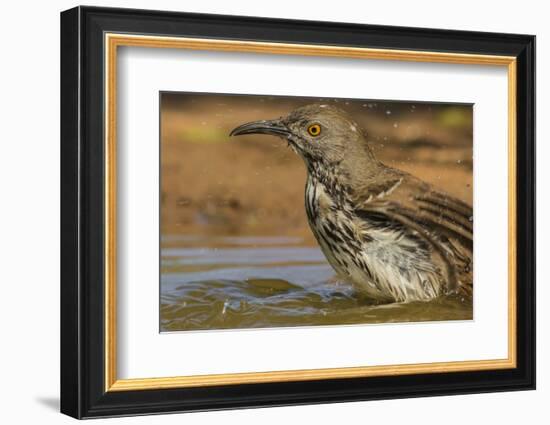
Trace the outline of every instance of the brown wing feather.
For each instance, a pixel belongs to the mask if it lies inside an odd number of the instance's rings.
[[[360,216],[368,217],[372,213],[385,215],[389,221],[398,222],[412,230],[428,242],[437,257],[447,271],[448,285],[449,290],[460,289],[461,292],[471,293],[472,281],[473,221],[472,207],[463,202],[436,190],[430,185],[408,174],[396,170],[390,169],[392,173],[379,180],[384,183],[370,184],[360,192],[362,196],[355,199],[356,209]]]

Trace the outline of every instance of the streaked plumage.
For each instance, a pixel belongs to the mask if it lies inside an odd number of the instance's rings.
[[[345,112],[331,106],[311,105],[296,110],[283,119],[248,123],[233,130],[232,134],[269,133],[285,138],[294,151],[303,158],[308,172],[305,190],[305,208],[310,227],[328,261],[341,278],[351,281],[357,289],[370,298],[381,302],[427,300],[450,293],[472,294],[472,264],[473,216],[471,207],[407,173],[384,165],[375,158],[361,129]]]

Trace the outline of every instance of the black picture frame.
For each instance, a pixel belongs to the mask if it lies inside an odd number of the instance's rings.
[[[61,13],[61,413],[80,418],[320,403],[535,389],[535,37],[530,35],[474,32],[275,19],[88,7],[77,7]],[[104,36],[105,32],[129,33],[289,43],[514,56],[517,60],[517,367],[512,369],[288,382],[111,392],[105,392],[104,291],[104,159]]]

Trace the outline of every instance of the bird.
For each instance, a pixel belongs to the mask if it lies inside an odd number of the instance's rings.
[[[346,111],[329,104],[309,104],[291,111],[287,116],[274,119],[249,122],[232,129],[230,136],[257,134],[276,136],[285,140],[290,148],[303,160],[307,171],[305,186],[305,211],[310,228],[328,262],[336,272],[337,278],[350,282],[357,292],[374,303],[428,301],[445,296],[471,297],[473,292],[473,214],[471,206],[407,172],[388,166],[376,158],[366,133]]]

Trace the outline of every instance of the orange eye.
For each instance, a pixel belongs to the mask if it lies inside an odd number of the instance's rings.
[[[310,135],[314,137],[320,135],[321,131],[321,126],[318,124],[313,124],[309,126],[307,130]]]

